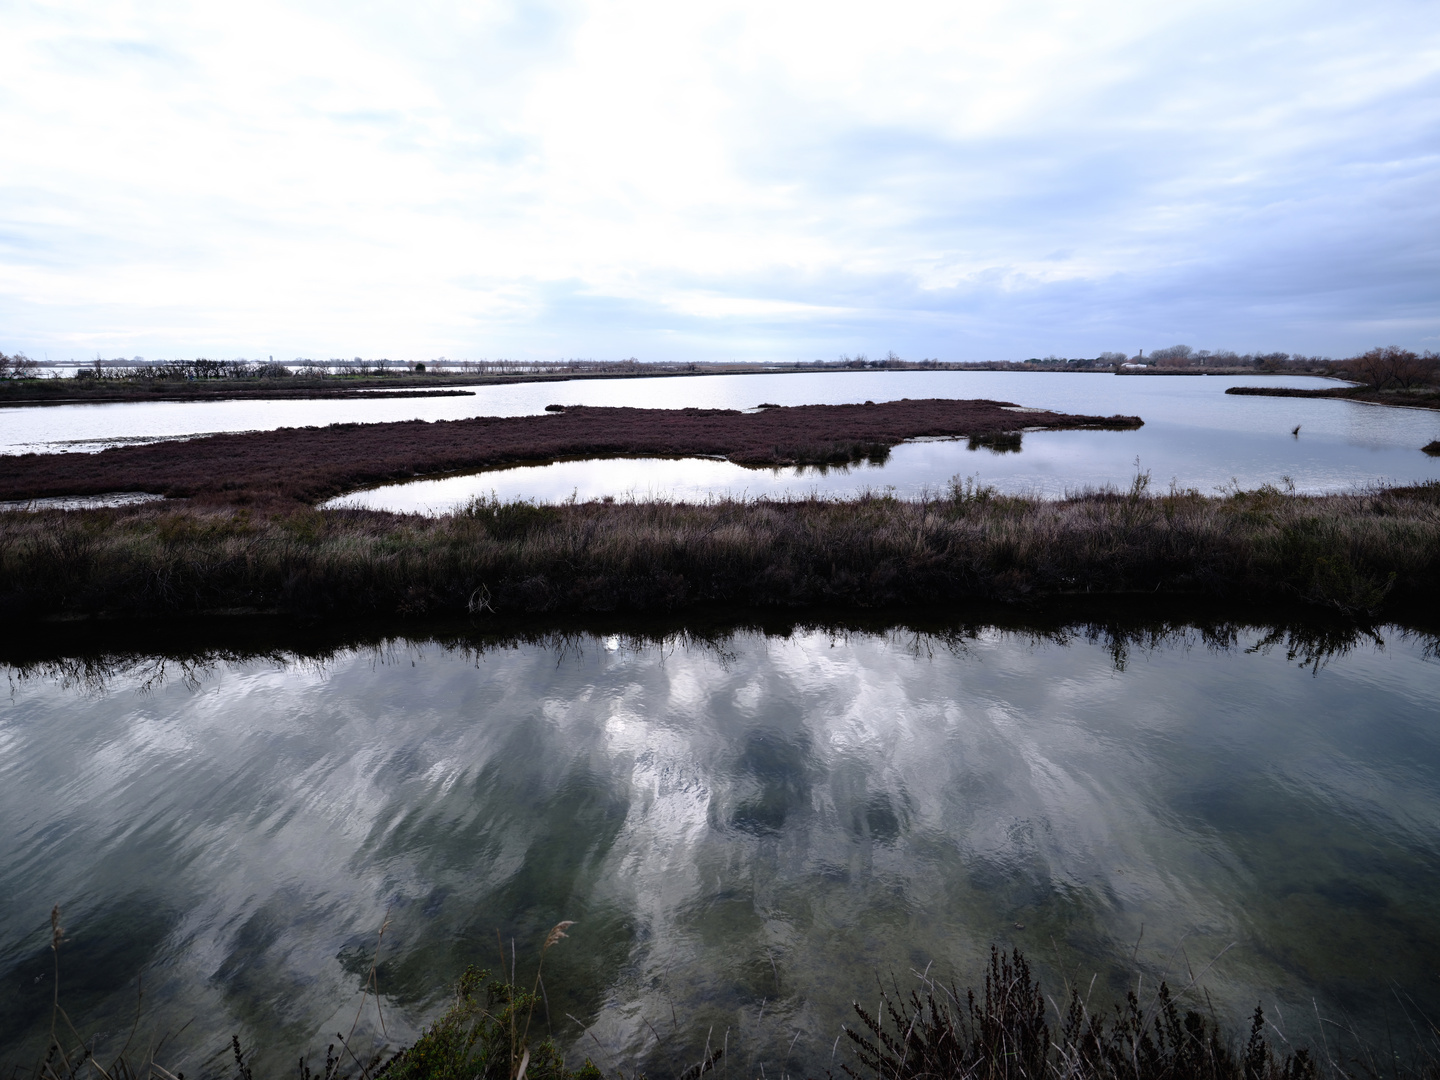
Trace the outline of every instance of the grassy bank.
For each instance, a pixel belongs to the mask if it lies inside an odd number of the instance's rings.
[[[1095,493],[1057,501],[1005,497],[957,484],[941,497],[911,501],[876,496],[848,502],[825,501],[534,505],[477,503],[453,516],[430,518],[353,510],[288,509],[271,512],[224,506],[154,504],[107,510],[0,514],[0,612],[12,619],[100,615],[143,616],[266,611],[298,615],[519,617],[539,614],[684,611],[724,606],[782,609],[940,608],[980,601],[1036,605],[1059,597],[1174,596],[1251,604],[1314,605],[1362,617],[1430,610],[1440,598],[1440,485],[1318,497],[1290,495],[1271,489],[1210,498],[1193,493],[1150,494],[1142,479],[1127,493]]]

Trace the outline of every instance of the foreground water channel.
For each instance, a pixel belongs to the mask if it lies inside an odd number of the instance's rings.
[[[996,452],[960,441],[918,442],[898,446],[885,462],[844,469],[747,469],[722,460],[664,459],[564,461],[418,481],[349,495],[331,504],[423,513],[446,513],[477,497],[510,500],[805,497],[852,497],[867,490],[911,497],[943,489],[953,477],[972,477],[1010,492],[1054,497],[1089,487],[1128,487],[1138,473],[1148,473],[1157,489],[1173,483],[1209,494],[1223,488],[1271,485],[1313,493],[1349,490],[1373,483],[1415,483],[1440,478],[1440,460],[1420,450],[1440,437],[1440,412],[1327,400],[1229,396],[1223,391],[1234,385],[1334,386],[1331,380],[1299,376],[1121,376],[1081,373],[878,371],[596,380],[477,386],[473,397],[439,397],[77,405],[0,410],[0,453],[73,451],[216,432],[337,423],[543,414],[546,404],[753,408],[761,404],[832,404],[931,397],[996,399],[1071,413],[1140,415],[1146,423],[1141,430],[1025,433],[1018,452]]]
[[[914,971],[973,979],[992,943],[1026,949],[1062,1006],[1064,978],[1092,989],[1097,1006],[1132,988],[1199,981],[1222,1021],[1239,1031],[1257,1002],[1292,1040],[1353,1028],[1376,1040],[1440,1009],[1440,671],[1433,638],[1393,628],[1338,643],[1256,626],[1171,631],[937,627],[880,631],[808,629],[648,637],[582,633],[508,642],[395,638],[313,651],[249,645],[198,655],[74,653],[11,662],[0,728],[0,1061],[26,1059],[48,1030],[52,984],[48,912],[63,906],[60,997],[79,1027],[113,1052],[132,1024],[138,975],[145,981],[143,1030],[176,1032],[169,1067],[195,1077],[236,1031],[268,1072],[350,1030],[386,915],[377,968],[389,1042],[411,1039],[467,964],[510,965],[528,979],[545,929],[564,918],[577,923],[545,960],[549,1024],[572,1058],[668,1077],[722,1039],[743,1075],[823,1075],[853,999],[873,1005],[877,973],[914,985]],[[365,1006],[357,1037],[376,1035],[376,1011]]]

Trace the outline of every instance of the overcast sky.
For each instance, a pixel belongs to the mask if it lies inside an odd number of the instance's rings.
[[[972,3],[615,0],[550,3],[470,2],[0,3],[0,349],[53,359],[133,356],[493,357],[789,360],[864,353],[981,360],[1189,345],[1345,354],[1379,343],[1440,349],[1440,6],[1432,0],[1365,2]]]

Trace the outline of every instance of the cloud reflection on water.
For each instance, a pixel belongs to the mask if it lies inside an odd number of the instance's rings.
[[[1146,971],[1177,971],[1176,946],[1196,965],[1238,943],[1205,981],[1224,1017],[1238,1023],[1259,993],[1293,1018],[1311,995],[1362,1018],[1375,1016],[1392,980],[1433,1008],[1436,822],[1440,820],[1440,747],[1431,710],[1440,673],[1416,640],[1357,647],[1312,670],[1281,649],[1247,651],[1257,632],[1125,641],[989,630],[949,637],[816,631],[654,643],[577,635],[563,647],[531,642],[479,651],[402,640],[310,661],[229,658],[166,682],[147,669],[109,674],[98,694],[63,684],[64,666],[21,670],[0,729],[0,815],[14,830],[0,853],[0,965],[14,988],[45,958],[34,929],[59,899],[83,954],[88,926],[143,943],[159,1014],[196,1016],[211,1042],[238,1026],[284,1059],[351,1009],[385,910],[394,918],[380,961],[392,1030],[411,1031],[466,963],[496,964],[496,930],[525,957],[559,918],[578,919],[570,939],[547,958],[547,988],[558,1035],[581,1047],[570,1012],[627,1067],[658,1068],[654,1034],[676,1010],[686,1054],[728,1027],[746,1066],[775,1062],[798,1028],[791,1069],[822,1069],[851,998],[869,993],[875,973],[925,967],[969,976],[992,940],[1029,948],[1058,992],[1058,964],[1117,990],[1142,923]],[[94,1023],[125,1015],[131,993],[119,985],[85,999]],[[0,1007],[4,1043],[14,1042],[29,1008],[13,989]],[[152,908],[172,913],[148,930],[134,913]]]

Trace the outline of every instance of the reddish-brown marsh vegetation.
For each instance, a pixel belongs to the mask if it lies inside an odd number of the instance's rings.
[[[366,485],[440,472],[572,456],[647,455],[712,455],[751,465],[840,462],[883,457],[889,448],[907,439],[928,436],[983,436],[1020,428],[1133,428],[1142,425],[1139,417],[1096,417],[1024,411],[1003,402],[931,399],[868,405],[818,405],[766,409],[753,413],[714,409],[567,408],[553,415],[506,418],[485,417],[434,423],[419,421],[218,435],[186,441],[109,449],[96,454],[27,455],[0,457],[0,501],[124,491],[247,503],[287,500],[313,501]]]

